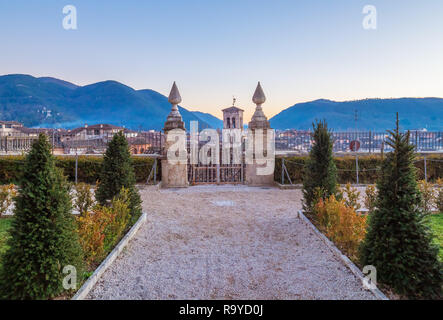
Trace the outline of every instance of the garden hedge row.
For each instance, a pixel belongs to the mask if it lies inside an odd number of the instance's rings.
[[[381,167],[382,159],[380,155],[372,155],[368,156],[359,156],[359,183],[367,184],[371,184],[375,183],[378,177],[378,170],[373,170]],[[351,183],[356,183],[356,161],[354,156],[346,156],[342,157],[335,157],[336,166],[338,170],[338,181],[340,184]],[[304,164],[308,157],[306,156],[285,157],[285,165],[291,179],[294,184],[298,184],[302,183],[302,172]],[[443,178],[443,155],[427,155],[427,175],[428,181],[434,182],[439,178]],[[417,156],[415,164],[419,180],[424,180],[424,160],[423,156]],[[282,158],[277,158],[275,169],[275,181],[281,183]],[[285,173],[285,184],[289,183]]]
[[[96,156],[79,156],[78,161],[78,182],[94,183],[98,180],[101,168],[102,157]],[[0,184],[16,183],[21,172],[24,159],[24,156],[2,156],[0,159]],[[374,169],[380,167],[382,159],[380,155],[359,156],[359,183],[375,183],[379,173]],[[352,183],[356,183],[355,162],[355,157],[346,156],[344,157],[336,157],[335,162],[338,170],[338,182],[343,184],[348,182]],[[308,156],[298,156],[294,157],[285,157],[285,163],[286,167],[293,183],[302,183],[302,168]],[[142,157],[133,157],[133,163],[137,182],[142,183],[146,182],[154,162],[154,158]],[[428,181],[434,181],[438,178],[443,178],[443,155],[427,155],[427,171]],[[56,157],[57,161],[56,165],[63,169],[64,173],[70,181],[75,181],[75,157]],[[424,179],[424,165],[423,156],[418,156],[415,164],[417,168],[418,178],[420,180]],[[282,159],[277,157],[275,169],[275,181],[281,183],[281,167]],[[159,181],[161,176],[161,171],[160,161],[158,161],[157,174],[157,181]],[[289,182],[285,174],[285,183]]]
[[[83,182],[93,184],[99,179],[103,158],[99,156],[78,156],[78,182]],[[24,162],[24,156],[2,156],[0,159],[0,184],[17,183],[19,177],[22,171],[22,167]],[[153,166],[155,159],[147,157],[132,157],[137,183],[142,183],[146,182]],[[56,166],[62,168],[69,181],[75,182],[75,157],[56,157]],[[157,172],[157,182],[161,176],[160,171],[160,161],[158,161]]]

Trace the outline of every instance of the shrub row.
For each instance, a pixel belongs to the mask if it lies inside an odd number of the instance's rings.
[[[78,182],[82,182],[92,184],[98,180],[100,175],[103,158],[99,156],[78,156]],[[2,156],[0,159],[0,184],[17,183],[20,175],[23,170],[24,160],[24,156]],[[134,168],[137,183],[141,183],[146,182],[153,166],[155,161],[153,158],[145,157],[133,157],[132,161]],[[64,157],[60,156],[56,158],[56,166],[62,168],[69,181],[75,181],[75,157]],[[158,161],[157,172],[157,182],[161,176],[160,171],[160,161]]]
[[[126,230],[130,227],[130,202],[128,189],[122,188],[121,193],[112,199],[110,206],[102,206],[96,203],[91,210],[87,210],[80,215],[77,219],[78,227],[79,240],[83,250],[85,260],[89,267],[99,264],[121,239]]]
[[[378,177],[378,170],[373,170],[380,167],[382,163],[382,159],[380,155],[372,155],[368,156],[359,156],[359,183],[371,184],[375,183]],[[342,184],[351,183],[356,183],[356,162],[355,157],[347,156],[342,157],[337,157],[334,159],[338,172],[338,183]],[[304,165],[308,157],[306,156],[285,157],[285,166],[293,183],[302,183],[302,174]],[[434,182],[439,178],[443,178],[443,155],[427,155],[427,173],[428,181]],[[417,156],[415,163],[417,170],[417,180],[424,180],[424,160],[423,156]],[[281,183],[282,169],[282,159],[277,158],[275,168],[275,181]],[[285,182],[287,185],[288,179],[285,173]]]

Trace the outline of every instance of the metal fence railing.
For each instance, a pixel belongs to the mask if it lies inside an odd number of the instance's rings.
[[[374,153],[387,152],[391,151],[391,147],[386,143],[388,136],[387,132],[359,131],[347,132],[332,132],[334,143],[333,151],[336,153],[346,152],[350,152],[350,142],[357,139],[360,143],[360,148],[358,152],[365,153]],[[287,130],[283,131],[276,131],[275,145],[277,151],[296,151],[301,153],[305,153],[309,152],[313,144],[311,131]],[[410,140],[411,144],[416,145],[416,152],[443,152],[443,132],[410,131]]]
[[[54,151],[58,154],[103,154],[106,150],[108,144],[111,140],[115,133],[107,133],[99,135],[83,136],[79,137],[67,134],[66,131],[60,131],[49,129],[45,132]],[[159,131],[133,131],[125,133],[132,154],[153,154],[160,153],[165,140],[164,134]],[[27,152],[31,147],[33,142],[39,138],[37,134],[25,136],[21,135],[0,136],[0,154],[19,154]]]
[[[68,137],[65,132],[60,132],[56,130],[46,132],[53,147],[58,153],[73,154],[77,153],[82,154],[91,153],[100,154],[105,152],[107,145],[112,138],[114,134],[107,134],[88,137]],[[349,131],[345,132],[332,132],[334,142],[333,153],[344,153],[350,151],[350,142],[357,139],[360,143],[359,153],[373,153],[388,152],[392,150],[386,142],[388,137],[387,132],[375,131]],[[294,130],[275,131],[275,151],[293,151],[301,153],[308,153],[312,147],[312,131]],[[137,154],[151,154],[160,153],[165,141],[165,136],[163,132],[157,131],[133,131],[126,134],[132,153]],[[410,140],[411,144],[416,145],[416,152],[443,152],[443,131],[438,132],[416,131],[410,131]],[[0,136],[0,154],[6,154],[23,153],[28,151],[37,136]]]

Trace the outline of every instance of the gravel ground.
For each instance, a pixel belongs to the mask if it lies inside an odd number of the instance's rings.
[[[144,209],[148,214],[148,220],[121,255],[106,272],[90,293],[87,299],[376,299],[371,293],[363,289],[361,283],[308,227],[297,216],[296,212],[301,206],[301,190],[281,190],[274,188],[260,188],[225,186],[198,186],[185,189],[158,190],[154,187],[147,187],[141,191]]]

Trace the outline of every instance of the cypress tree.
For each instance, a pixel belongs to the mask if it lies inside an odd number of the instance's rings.
[[[2,258],[2,267],[0,271],[0,297],[4,299],[46,299],[54,297],[63,292],[63,278],[68,275],[62,272],[64,267],[70,265],[76,267],[78,278],[82,275],[82,253],[78,238],[75,219],[71,213],[71,199],[69,193],[69,187],[60,169],[55,168],[55,160],[51,153],[51,147],[45,135],[41,134],[26,157],[23,169],[23,173],[19,183],[19,194],[16,198],[14,215],[8,243],[9,248]]]
[[[128,143],[122,131],[115,134],[109,145],[105,154],[100,177],[100,182],[95,196],[101,205],[105,205],[116,196],[118,195],[123,187],[129,190],[130,198],[129,206],[131,214],[131,221],[135,222],[141,214],[141,200],[135,185],[136,182],[135,175]]]
[[[426,216],[421,207],[421,195],[418,189],[416,179],[416,169],[414,165],[414,147],[409,142],[410,137],[409,132],[402,134],[399,130],[398,114],[395,131],[389,131],[390,136],[387,143],[394,149],[387,155],[382,165],[380,178],[377,183],[378,193],[376,208],[371,215],[368,231],[365,239],[362,244],[360,257],[362,265],[372,265],[376,267],[377,273],[377,281],[390,287],[397,293],[412,298],[424,299],[441,297],[442,273],[442,266],[437,257],[438,249],[432,242],[432,234],[426,222]]]
[[[303,205],[304,209],[307,213],[311,212],[318,194],[317,194],[320,190],[323,200],[336,193],[337,176],[337,172],[333,157],[333,143],[332,134],[328,129],[326,121],[325,120],[313,122],[313,138],[314,142],[307,161],[306,162],[303,173],[303,189],[304,201]]]

